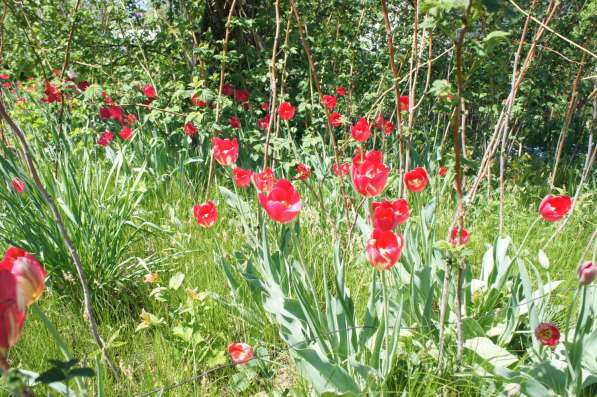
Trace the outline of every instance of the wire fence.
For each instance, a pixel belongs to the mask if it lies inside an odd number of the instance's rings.
[[[191,377],[172,384],[156,388],[138,395],[135,397],[145,397],[160,393],[160,395],[165,392],[190,384],[215,372],[236,366],[236,363],[232,362],[214,367],[199,373]],[[284,347],[275,346],[271,346],[269,351],[261,356],[257,355],[252,358],[248,361],[265,360],[269,361],[272,354],[290,351],[299,347],[300,345],[309,344],[316,341],[322,337],[315,336]],[[531,303],[553,295],[551,291],[544,294],[522,301],[516,305],[507,306],[474,318],[476,320],[480,320],[490,316],[496,318],[504,311],[517,308],[531,304]],[[419,331],[424,330],[432,333],[439,325],[434,323],[437,327],[421,326],[399,326],[401,327],[390,326],[387,328],[409,331]],[[375,329],[375,326],[355,326],[333,330],[324,334],[327,336],[348,331],[368,329]],[[565,293],[577,292],[578,288],[569,288],[559,292],[562,294]],[[456,322],[446,322],[445,326],[456,325]],[[590,288],[597,287],[597,285],[591,285],[584,288]]]

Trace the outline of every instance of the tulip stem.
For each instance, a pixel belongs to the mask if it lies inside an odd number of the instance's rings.
[[[389,332],[389,328],[388,324],[389,320],[388,299],[387,289],[386,282],[386,270],[382,270],[382,287],[384,319],[384,339],[386,342],[386,347],[385,351],[386,355],[385,362],[384,362],[386,370],[384,373],[385,374],[389,371],[390,365],[389,361],[390,357],[390,350],[389,343],[390,345]],[[399,329],[394,331],[399,333]]]

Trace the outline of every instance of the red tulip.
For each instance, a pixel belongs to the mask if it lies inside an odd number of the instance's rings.
[[[236,116],[231,116],[230,119],[230,124],[233,129],[240,129],[241,127],[240,121],[238,117]]]
[[[235,185],[239,187],[244,188],[249,186],[251,182],[251,177],[253,173],[252,171],[243,169],[237,167],[233,169],[233,178]]]
[[[8,80],[10,76],[8,74],[4,73],[2,74],[0,74],[0,79],[4,80]]]
[[[587,261],[580,266],[577,271],[578,278],[581,285],[587,285],[592,283],[597,275],[597,266],[591,262]]]
[[[290,120],[294,117],[295,111],[295,109],[290,103],[286,102],[282,102],[279,107],[278,112],[279,115],[282,120],[286,120],[286,121]]]
[[[390,230],[383,230],[375,229],[367,243],[366,252],[366,256],[371,265],[378,270],[387,270],[394,266],[400,258],[404,242],[402,235],[398,236]]]
[[[310,168],[306,165],[302,163],[300,163],[295,167],[295,171],[297,175],[296,178],[302,181],[304,181],[308,179],[310,175]]]
[[[86,91],[87,88],[89,88],[90,84],[88,81],[82,80],[84,81],[80,81],[77,85],[77,88],[81,91]]]
[[[196,93],[192,93],[194,94],[191,97],[191,102],[196,106],[200,107],[204,107],[206,106],[206,102],[200,99],[200,98]]]
[[[34,256],[22,249],[14,247],[10,247],[6,251],[3,259],[0,263],[0,269],[5,270],[13,274],[15,278],[17,286],[16,293],[16,300],[19,310],[24,311],[29,305],[34,303],[40,298],[43,293],[45,282],[46,273],[44,269]]]
[[[192,137],[193,136],[197,133],[197,129],[193,124],[192,122],[187,122],[184,126],[184,133],[188,136]]]
[[[222,165],[227,166],[234,164],[238,158],[239,152],[238,142],[237,138],[229,139],[222,139],[215,137],[212,140],[213,151],[213,155],[216,161]]]
[[[361,118],[356,124],[351,127],[351,133],[353,138],[358,141],[362,142],[366,141],[369,137],[371,133],[370,129],[369,124],[365,118]]]
[[[229,84],[224,84],[222,87],[222,92],[225,96],[232,97],[234,92],[234,91],[233,87]]]
[[[404,181],[407,187],[411,192],[420,192],[425,189],[428,183],[428,176],[426,170],[422,167],[418,167],[406,173],[405,172]]]
[[[401,96],[399,100],[400,104],[400,110],[403,111],[408,111],[409,109],[409,97],[407,96]]]
[[[46,94],[46,98],[42,99],[43,102],[51,103],[56,102],[61,102],[62,100],[62,95],[59,89],[52,84],[46,81],[45,86],[44,93]]]
[[[350,164],[348,163],[344,163],[340,165],[338,163],[334,163],[332,169],[334,174],[339,177],[342,178],[346,176],[347,176],[350,171]]]
[[[105,107],[103,107],[99,109],[99,115],[101,120],[107,120],[111,117],[111,113],[109,108]]]
[[[251,346],[245,343],[233,343],[228,346],[228,351],[230,355],[232,360],[237,364],[244,364],[248,362],[253,359],[253,350]]]
[[[18,193],[22,193],[24,192],[26,187],[24,183],[17,177],[14,177],[11,183],[14,190]]]
[[[143,86],[143,92],[146,97],[150,100],[154,100],[157,96],[157,93],[154,86],[149,84],[147,84]]]
[[[323,99],[324,105],[330,111],[334,109],[336,105],[336,97],[331,95],[323,95]]]
[[[389,135],[395,130],[395,126],[388,120],[389,121],[385,121],[383,127],[383,132],[385,135]]]
[[[6,270],[0,270],[0,356],[5,357],[9,349],[15,345],[20,335],[25,320],[26,314],[24,310],[19,310],[17,303],[17,284],[16,277],[10,272]]]
[[[384,230],[393,230],[397,225],[402,224],[409,218],[409,209],[408,202],[404,199],[399,199],[392,201],[386,200],[382,202],[372,202],[373,214],[373,224],[375,229]]]
[[[463,228],[461,236],[460,237],[459,229],[456,225],[452,230],[451,232],[450,239],[450,243],[455,246],[458,245],[464,245],[468,243],[469,239],[469,233],[467,229]],[[461,244],[458,242],[461,241]]]
[[[445,167],[440,167],[439,171],[439,175],[442,177],[444,177],[445,176],[447,172],[447,168]]]
[[[235,101],[238,103],[244,103],[248,101],[250,95],[248,91],[240,89],[237,89],[235,93]]]
[[[384,116],[382,114],[378,114],[375,119],[374,122],[374,124],[375,128],[382,129],[383,129],[385,122]]]
[[[540,323],[536,328],[534,333],[536,337],[543,345],[550,346],[554,346],[558,344],[560,337],[560,332],[557,326],[551,323]]]
[[[267,112],[269,109],[269,103],[265,102],[260,104],[260,107],[262,110]]]
[[[270,192],[267,194],[260,192],[258,197],[261,205],[271,219],[280,223],[287,223],[293,220],[300,212],[302,205],[301,199],[299,194],[291,183],[285,179],[279,179],[274,185]]]
[[[252,176],[253,183],[255,184],[256,189],[260,192],[268,192],[272,189],[275,182],[276,182],[272,168],[267,168],[260,173],[253,173]]]
[[[336,94],[341,97],[344,97],[346,94],[346,89],[344,87],[340,86],[336,88]]]
[[[271,120],[271,118],[270,114],[266,114],[266,115],[259,119],[258,120],[258,127],[263,130],[267,130]]]
[[[98,144],[103,147],[106,147],[110,145],[114,138],[113,134],[109,130],[105,130],[107,131],[104,131],[98,140]]]
[[[119,133],[119,135],[122,139],[126,141],[130,141],[131,140],[133,136],[133,132],[131,128],[127,127],[124,127]]]
[[[383,154],[378,151],[369,151],[364,154],[357,152],[353,159],[351,173],[353,184],[358,193],[367,197],[371,197],[379,195],[385,187],[389,174],[389,169],[382,161]]]
[[[124,119],[123,111],[122,107],[121,107],[117,105],[111,105],[109,108],[110,114],[110,118],[117,121],[122,124]]]
[[[207,203],[199,205],[195,205],[193,208],[193,212],[197,222],[199,225],[205,228],[210,227],[216,222],[218,218],[218,214],[217,209],[215,205],[212,201],[208,201]]]
[[[547,195],[540,204],[539,208],[539,212],[542,217],[547,221],[552,222],[559,221],[567,215],[571,208],[572,204],[572,200],[569,196],[565,195],[561,195],[555,196],[551,195]]]
[[[343,117],[340,114],[336,112],[332,112],[329,116],[328,120],[330,124],[334,127],[338,127],[342,125],[341,117]]]
[[[129,126],[133,126],[137,121],[137,117],[133,114],[128,114],[126,117],[125,124]]]

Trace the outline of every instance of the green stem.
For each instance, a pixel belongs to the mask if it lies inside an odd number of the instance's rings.
[[[390,353],[388,333],[389,335],[389,329],[388,324],[389,318],[388,299],[386,281],[386,273],[385,269],[382,273],[382,293],[383,297],[384,325],[384,338],[386,342],[386,358],[384,364],[386,371],[384,371],[384,375],[389,369],[389,359]]]

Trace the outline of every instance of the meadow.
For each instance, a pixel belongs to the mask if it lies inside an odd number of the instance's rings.
[[[431,0],[404,2],[238,1],[168,2],[68,1],[62,5],[36,0],[26,4],[6,1],[0,38],[0,248],[0,389],[4,395],[129,396],[319,395],[484,396],[594,396],[597,392],[597,296],[593,281],[597,277],[596,152],[597,109],[594,25],[597,2],[514,2]]]

